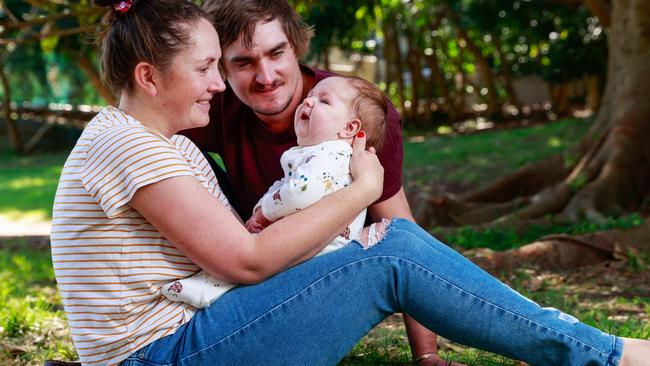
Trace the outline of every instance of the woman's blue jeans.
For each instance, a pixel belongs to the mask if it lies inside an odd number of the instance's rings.
[[[230,291],[202,310],[173,334],[158,340],[132,354],[123,365],[334,365],[343,358],[364,335],[387,316],[396,312],[405,312],[435,332],[451,340],[537,365],[618,365],[623,347],[622,340],[579,322],[571,316],[554,309],[542,308],[511,289],[409,221],[397,219],[392,222],[384,239],[372,248],[365,250],[355,243],[334,252],[314,258],[253,286],[240,286]]]

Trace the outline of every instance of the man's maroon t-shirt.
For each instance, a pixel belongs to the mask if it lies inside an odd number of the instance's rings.
[[[183,131],[181,133],[187,136],[202,150],[219,153],[225,165],[229,181],[244,220],[251,215],[253,207],[273,183],[284,176],[280,163],[282,153],[297,144],[293,124],[285,131],[278,134],[271,132],[249,107],[244,104],[236,97],[231,88],[227,87],[223,93],[216,94],[211,101],[210,122],[207,126]],[[377,202],[390,198],[400,190],[401,184],[403,151],[402,140],[402,122],[399,114],[390,103],[387,121],[386,138],[382,149],[377,155],[384,169],[384,186],[382,195]],[[335,74],[301,65],[302,72],[313,76],[316,83],[325,78]]]

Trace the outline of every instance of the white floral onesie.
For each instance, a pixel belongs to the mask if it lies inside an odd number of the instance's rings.
[[[310,146],[296,146],[284,152],[281,158],[281,163],[284,173],[284,177],[272,185],[255,207],[261,207],[263,215],[271,221],[275,221],[310,206],[325,196],[346,186],[353,181],[349,167],[352,148],[347,142],[339,140],[333,140]],[[366,210],[364,209],[345,230],[341,233],[318,254],[323,254],[342,247],[355,239],[359,239],[365,220]]]

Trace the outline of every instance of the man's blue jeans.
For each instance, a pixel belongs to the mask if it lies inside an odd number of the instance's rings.
[[[207,308],[201,310],[175,333],[158,340],[132,354],[122,365],[336,365],[366,333],[387,316],[395,312],[405,312],[438,334],[457,342],[528,362],[533,365],[618,365],[624,343],[620,339],[579,322],[574,318],[555,309],[543,308],[515,292],[415,225],[405,220],[395,219],[391,224],[384,239],[370,249],[364,250],[356,243],[334,252],[314,258],[253,286],[240,286],[226,293]]]

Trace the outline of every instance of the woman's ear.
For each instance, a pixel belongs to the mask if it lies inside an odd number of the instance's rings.
[[[138,87],[144,90],[148,95],[155,96],[157,93],[157,89],[158,77],[159,71],[152,65],[146,62],[139,62],[136,66],[134,71],[134,75],[135,87]]]
[[[349,120],[341,131],[339,131],[339,137],[345,139],[354,137],[361,129],[361,122],[358,118],[354,118],[356,119]]]

